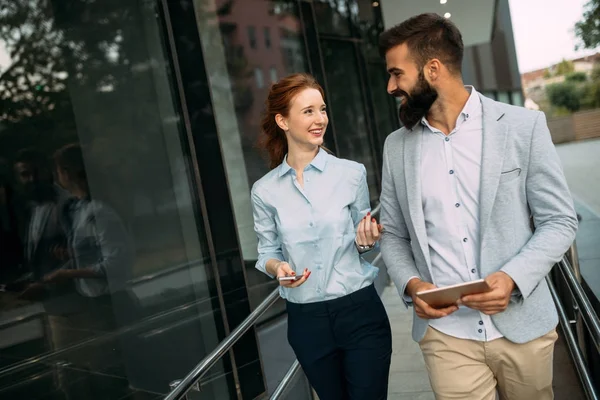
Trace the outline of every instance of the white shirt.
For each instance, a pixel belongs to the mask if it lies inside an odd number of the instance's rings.
[[[424,117],[421,122],[422,133],[421,183],[422,199],[434,284],[439,287],[480,279],[479,200],[481,170],[483,122],[481,101],[477,92],[473,87],[467,86],[471,94],[457,120],[455,129],[447,136],[438,129],[431,126]],[[459,338],[481,341],[489,341],[502,337],[490,317],[476,310],[461,306],[458,311],[446,317],[430,321],[430,326],[448,335]]]

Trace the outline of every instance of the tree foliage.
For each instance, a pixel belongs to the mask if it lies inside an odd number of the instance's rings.
[[[573,72],[566,75],[565,79],[567,82],[578,83],[583,83],[587,81],[587,76],[585,72]]]
[[[600,0],[590,0],[585,5],[583,18],[575,24],[575,33],[580,42],[576,47],[577,49],[581,48],[594,49],[600,45]]]
[[[563,75],[567,75],[574,72],[574,66],[573,62],[564,59],[556,66],[556,70],[554,75],[559,76]]]
[[[551,104],[557,107],[561,107],[573,112],[578,111],[581,107],[580,97],[581,95],[581,90],[574,84],[570,82],[562,82],[564,83],[553,84],[546,87],[547,96]]]

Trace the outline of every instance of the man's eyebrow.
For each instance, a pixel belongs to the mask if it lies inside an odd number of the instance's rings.
[[[398,73],[403,73],[405,72],[401,69],[396,67],[392,67],[387,70],[389,74]]]

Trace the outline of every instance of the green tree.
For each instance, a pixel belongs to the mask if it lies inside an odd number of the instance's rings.
[[[581,95],[581,89],[571,82],[566,82],[562,83],[547,86],[546,89],[547,96],[551,104],[555,107],[564,108],[572,112],[578,111],[581,107],[581,103],[580,99]]]
[[[582,20],[581,20],[575,24],[575,33],[581,42],[577,44],[576,49],[584,48],[593,49],[600,45],[600,0],[590,0],[585,6]]]
[[[567,74],[565,78],[567,82],[578,83],[583,83],[587,81],[587,75],[583,72],[573,72],[568,74]]]
[[[600,81],[600,66],[596,66],[592,71],[590,77],[592,82]]]
[[[555,75],[557,76],[566,75],[571,73],[574,72],[574,66],[572,62],[563,59],[556,67],[556,71]]]
[[[592,81],[584,86],[582,89],[581,102],[581,109],[594,109],[600,107],[600,81]]]

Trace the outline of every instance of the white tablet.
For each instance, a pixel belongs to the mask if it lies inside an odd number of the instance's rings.
[[[417,292],[417,296],[433,308],[444,308],[456,304],[457,301],[464,296],[472,294],[484,293],[490,291],[491,289],[485,280],[481,279],[480,280],[472,281],[449,286],[443,287]]]

